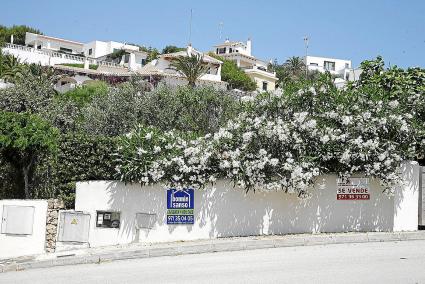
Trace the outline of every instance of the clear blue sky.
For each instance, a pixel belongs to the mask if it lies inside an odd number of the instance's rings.
[[[352,59],[355,67],[363,60],[382,55],[387,63],[404,67],[411,66],[425,67],[425,0],[419,0],[325,0],[283,1],[237,0],[230,1],[176,0],[170,1],[90,0],[56,1],[38,0],[2,0],[0,24],[8,26],[15,24],[23,24],[38,28],[47,35],[85,42],[96,39],[129,42],[161,48],[168,44],[183,46],[188,42],[190,9],[193,8],[192,44],[198,49],[205,51],[210,50],[213,45],[220,42],[219,23],[223,22],[223,38],[228,37],[232,40],[245,40],[250,36],[253,41],[253,55],[266,60],[277,58],[280,63],[291,56],[304,54],[303,36],[308,35],[310,39],[309,54],[313,55]]]

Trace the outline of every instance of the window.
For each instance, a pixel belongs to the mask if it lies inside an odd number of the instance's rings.
[[[60,51],[67,52],[68,53],[72,53],[72,49],[61,47],[60,46]]]
[[[128,63],[129,61],[129,54],[125,54],[124,59],[124,63]]]
[[[225,54],[226,52],[226,48],[217,48],[216,53],[219,54]]]
[[[141,65],[145,65],[146,63],[146,59],[142,59],[141,61]]]
[[[267,91],[268,83],[267,82],[263,82],[262,85],[262,89],[265,91]]]
[[[347,68],[349,68],[349,63],[345,63],[345,68],[349,69]]]
[[[229,53],[232,53],[233,51],[233,49],[231,48],[229,48]]]
[[[91,47],[88,51],[88,54],[91,55],[92,55],[92,51],[93,51]]]
[[[335,71],[335,62],[328,61],[324,61],[324,69],[328,71]]]
[[[120,212],[106,211],[97,211],[96,226],[96,227],[107,228],[119,228],[120,226]]]
[[[318,63],[312,63],[314,62],[310,63],[310,66],[318,66]]]

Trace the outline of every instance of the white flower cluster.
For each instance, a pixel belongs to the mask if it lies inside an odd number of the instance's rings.
[[[218,178],[229,178],[242,188],[257,190],[282,190],[303,197],[308,196],[317,176],[326,173],[336,173],[343,177],[348,177],[356,172],[380,179],[385,192],[392,194],[395,185],[401,181],[399,166],[402,161],[412,157],[415,152],[411,115],[396,112],[400,104],[395,99],[388,102],[366,100],[360,96],[349,105],[343,104],[331,105],[329,99],[321,97],[323,92],[308,89],[308,94],[313,97],[309,106],[302,105],[303,101],[298,99],[299,107],[292,102],[299,97],[288,98],[282,95],[266,98],[259,98],[257,104],[264,111],[260,116],[254,112],[247,112],[239,114],[237,119],[230,121],[216,133],[195,139],[183,139],[172,132],[162,133],[151,128],[139,128],[123,139],[117,155],[120,180],[138,182],[145,184],[161,182],[170,187],[187,187],[200,188]],[[304,96],[307,92],[298,92],[295,96]]]

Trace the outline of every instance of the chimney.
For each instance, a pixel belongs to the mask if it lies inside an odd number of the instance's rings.
[[[187,47],[187,54],[190,58],[192,54],[192,49],[193,49],[191,44],[190,43]]]
[[[247,42],[246,43],[246,50],[247,54],[251,56],[252,43],[251,38],[248,38]]]
[[[130,71],[135,71],[137,68],[136,62],[135,55],[134,53],[130,53],[129,55],[128,68]]]
[[[87,58],[85,58],[84,63],[84,69],[89,69],[89,62]]]

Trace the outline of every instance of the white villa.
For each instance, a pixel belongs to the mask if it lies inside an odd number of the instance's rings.
[[[147,56],[146,52],[140,51],[138,46],[122,43],[110,41],[106,42],[102,41],[94,41],[87,43],[83,43],[59,38],[36,34],[27,32],[25,39],[25,46],[15,45],[13,42],[6,44],[2,50],[6,53],[11,54],[20,59],[22,62],[53,66],[64,64],[83,64],[84,68],[88,69],[90,64],[99,65],[98,72],[104,74],[116,74],[116,68],[122,69],[124,68],[130,71],[136,71],[142,68]],[[118,62],[111,62],[106,60],[106,56],[118,50],[124,50],[124,53]]]
[[[258,90],[269,91],[274,91],[276,82],[278,79],[275,73],[267,71],[267,62],[258,59],[251,54],[252,50],[252,42],[249,38],[246,43],[242,42],[232,42],[228,40],[221,44],[215,46],[215,54],[216,54],[226,59],[231,60],[235,62],[237,66],[244,70],[247,75],[256,82]]]
[[[188,45],[185,51],[181,51],[173,53],[159,55],[159,58],[152,61],[145,65],[139,72],[142,76],[161,76],[168,85],[183,85],[187,84],[186,79],[174,69],[170,66],[172,61],[181,56],[202,56],[204,64],[208,65],[208,70],[206,74],[202,75],[199,79],[198,85],[212,86],[218,89],[224,89],[227,87],[227,83],[221,81],[221,68],[223,62],[212,57],[197,50],[190,45]]]
[[[304,57],[304,61],[309,71],[318,71],[322,73],[329,71],[332,75],[336,75],[341,78],[345,80],[349,80],[349,73],[352,69],[352,64],[351,60],[339,59],[323,57],[309,56]]]

